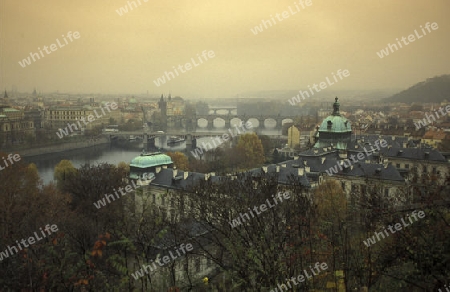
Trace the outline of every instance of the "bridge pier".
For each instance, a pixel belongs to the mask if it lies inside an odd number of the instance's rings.
[[[276,119],[276,125],[275,129],[279,130],[282,129],[282,119]]]
[[[143,147],[145,151],[148,151],[148,134],[146,133],[144,133],[143,140]]]
[[[212,130],[214,127],[214,117],[208,117],[208,123],[207,128],[208,130]]]
[[[265,119],[263,118],[259,118],[258,121],[259,124],[258,129],[262,129],[261,130],[265,128],[265,124],[264,126]]]
[[[231,127],[231,118],[229,116],[226,118],[224,118],[225,122],[225,128],[228,129]]]

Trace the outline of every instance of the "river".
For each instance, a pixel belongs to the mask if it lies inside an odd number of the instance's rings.
[[[84,149],[70,150],[62,152],[35,156],[23,157],[23,161],[27,163],[32,163],[36,164],[38,170],[41,178],[45,184],[53,181],[53,175],[55,166],[63,159],[70,160],[74,166],[77,168],[86,163],[93,164],[108,163],[117,165],[120,161],[129,164],[134,157],[139,156],[143,148],[143,144],[142,141],[132,141],[130,142],[123,142],[119,144],[104,144],[91,147]],[[187,155],[193,155],[188,151],[186,151],[186,146],[185,142],[179,143],[173,146],[169,146],[165,143],[168,139],[160,140],[158,137],[155,142],[155,146],[159,148],[151,149],[148,152],[157,151],[163,152],[174,151],[178,151],[183,152]],[[201,145],[202,142],[211,142],[211,138],[207,137],[197,138],[197,145]],[[224,130],[216,130],[217,134],[226,133]],[[276,131],[263,131],[264,134],[271,134]]]

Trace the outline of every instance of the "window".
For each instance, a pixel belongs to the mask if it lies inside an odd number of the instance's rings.
[[[409,164],[405,164],[405,168],[408,169],[409,169]]]
[[[163,195],[161,198],[161,203],[164,207],[165,203],[165,198]]]
[[[423,166],[423,173],[427,173],[427,167],[425,166]]]
[[[152,194],[152,201],[154,205],[156,202],[156,195],[154,194]]]
[[[400,168],[400,164],[398,162],[396,165],[396,168]]]
[[[435,167],[432,168],[432,173],[435,174],[437,173],[437,168]]]
[[[345,191],[345,182],[341,182],[341,186],[344,191]]]
[[[384,190],[384,194],[385,196],[389,196],[389,188],[386,187]]]

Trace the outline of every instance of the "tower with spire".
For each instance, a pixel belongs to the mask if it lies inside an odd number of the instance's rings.
[[[164,131],[167,127],[167,101],[164,100],[163,94],[161,94],[161,97],[159,102],[158,103],[159,108],[161,112],[163,123]]]

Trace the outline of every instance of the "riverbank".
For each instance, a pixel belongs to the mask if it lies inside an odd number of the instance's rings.
[[[72,142],[61,144],[47,146],[37,147],[36,148],[19,150],[17,152],[23,157],[29,157],[47,154],[57,153],[66,151],[70,150],[83,149],[99,145],[106,144],[110,143],[107,137],[99,137],[101,138],[96,138],[84,141],[80,141]]]

